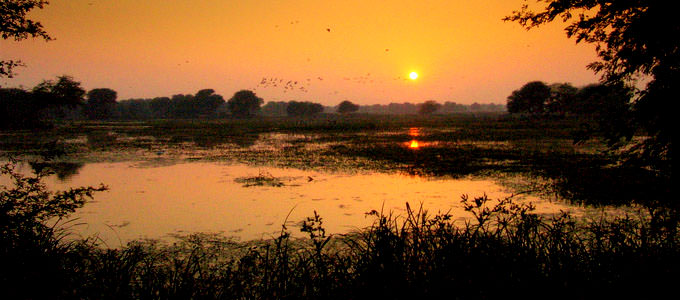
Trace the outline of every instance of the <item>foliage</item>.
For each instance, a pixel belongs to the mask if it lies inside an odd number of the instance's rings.
[[[337,108],[337,112],[341,114],[347,114],[355,112],[359,110],[359,106],[351,102],[352,101],[345,100],[340,103]]]
[[[25,298],[53,298],[60,293],[70,278],[69,273],[72,272],[64,261],[66,253],[70,250],[71,245],[63,240],[66,233],[57,227],[60,220],[84,205],[87,199],[91,199],[94,193],[106,190],[106,186],[72,188],[68,190],[53,192],[48,189],[43,180],[50,172],[40,172],[33,176],[24,176],[16,170],[17,162],[10,159],[9,163],[3,164],[0,168],[0,174],[9,178],[10,182],[9,186],[0,185],[0,263],[3,267],[0,271],[0,281],[6,297],[14,299]],[[41,285],[38,289],[24,289],[28,283]]]
[[[609,84],[641,78],[649,80],[646,88],[639,93],[633,104],[633,113],[629,115],[633,122],[646,131],[650,138],[634,145],[630,154],[637,157],[640,163],[654,167],[668,174],[672,174],[672,144],[673,118],[668,108],[671,102],[680,95],[677,84],[680,73],[680,49],[679,40],[673,37],[680,35],[680,23],[677,19],[672,1],[647,1],[637,0],[627,1],[585,0],[581,1],[569,0],[545,0],[545,6],[536,12],[526,5],[503,20],[516,22],[528,29],[552,22],[557,18],[565,22],[571,22],[565,29],[568,37],[574,37],[576,41],[595,44],[600,61],[590,63],[589,68],[602,75],[602,80]]]
[[[567,114],[572,113],[577,109],[576,100],[576,95],[579,89],[575,87],[568,83],[555,83],[549,85],[550,91],[550,96],[545,103],[545,108],[546,112],[563,116]]]
[[[286,116],[287,114],[287,110],[288,102],[282,101],[268,101],[261,109],[262,115],[265,116]]]
[[[51,219],[65,217],[84,205],[87,198],[92,198],[94,192],[107,190],[106,186],[102,185],[98,188],[90,187],[73,188],[67,191],[53,192],[48,191],[47,187],[42,181],[44,177],[51,174],[50,172],[40,172],[33,177],[27,177],[16,172],[16,163],[9,162],[0,167],[0,174],[11,178],[13,186],[10,188],[3,186],[0,191],[2,224],[4,230],[12,230],[18,228],[42,226]],[[11,231],[3,231],[5,235]]]
[[[288,116],[295,117],[309,117],[317,115],[323,112],[323,107],[320,103],[307,102],[289,101],[286,109]]]
[[[170,99],[166,97],[162,98],[155,98],[151,101],[144,99],[129,99],[118,101],[115,109],[116,109],[115,115],[121,118],[128,119],[148,119],[156,117],[157,118],[163,118],[163,116],[155,116],[153,112],[162,112],[168,110],[153,110],[154,105],[158,105],[154,107],[161,107],[158,102],[166,100],[166,98],[168,103]],[[162,106],[169,108],[169,104],[168,106]]]
[[[80,83],[69,76],[64,75],[57,78],[57,81],[45,80],[37,85],[30,91],[26,91],[19,89],[0,89],[0,116],[3,119],[0,123],[0,128],[30,128],[45,127],[49,124],[45,120],[52,118],[64,118],[70,113],[72,117],[77,118],[78,110],[85,102],[84,98],[85,92]]]
[[[40,127],[44,125],[40,117],[40,108],[31,93],[22,89],[12,88],[8,89],[0,88],[0,128],[4,129],[8,128],[15,129]]]
[[[633,124],[631,124],[631,107],[630,103],[634,91],[621,83],[599,84],[592,84],[579,88],[574,87],[567,83],[556,83],[549,85],[539,82],[531,82],[526,84],[519,90],[514,91],[508,98],[508,108],[510,113],[523,113],[535,116],[545,116],[549,115],[562,117],[571,116],[580,119],[580,128],[575,134],[575,142],[580,143],[595,136],[603,138],[610,146],[619,145],[632,139],[634,132]]]
[[[572,108],[572,112],[582,117],[582,128],[581,137],[588,137],[596,135],[601,135],[610,146],[630,140],[634,134],[634,130],[630,121],[630,101],[633,91],[619,83],[615,85],[592,84],[579,89],[575,98],[574,104]]]
[[[247,118],[252,117],[260,110],[260,106],[264,103],[263,99],[256,96],[254,92],[247,90],[242,90],[235,93],[232,98],[227,101],[227,107],[233,116],[241,118]]]
[[[42,9],[49,2],[41,0],[3,0],[0,4],[0,34],[4,40],[12,38],[16,41],[24,40],[30,36],[34,38],[39,37],[47,41],[52,39],[44,30],[42,24],[27,18],[27,14],[35,8]],[[0,60],[0,78],[4,77],[13,78],[13,69],[18,66],[24,66],[20,61],[10,60]]]
[[[114,109],[116,104],[117,92],[111,89],[105,88],[99,88],[91,90],[87,93],[87,100],[86,104],[85,111],[89,119],[95,120],[99,120],[106,119],[112,117]]]
[[[426,115],[432,114],[441,108],[441,104],[440,104],[433,100],[428,100],[420,105],[418,110],[419,114]]]
[[[178,94],[171,97],[158,97],[150,99],[127,99],[118,102],[116,106],[116,116],[122,119],[150,119],[154,118],[159,119],[201,118],[212,117],[216,115],[218,109],[225,104],[224,98],[212,89],[203,89],[198,91],[195,95],[187,94]]]
[[[62,107],[64,106],[72,108],[81,105],[85,103],[84,97],[86,92],[81,86],[80,82],[74,80],[71,76],[64,75],[57,77],[56,82],[52,80],[44,80],[33,88],[32,92],[39,104],[45,107]]]
[[[544,83],[540,81],[534,81],[526,84],[518,90],[513,91],[507,100],[507,108],[509,113],[518,113],[541,114],[545,111],[545,103],[550,99],[551,93],[550,87],[549,87]]]
[[[202,89],[197,92],[194,96],[194,106],[196,111],[196,115],[200,116],[204,116],[209,115],[214,113],[218,108],[226,103],[224,99],[221,95],[215,93],[214,89]]]
[[[196,299],[429,299],[450,294],[462,299],[499,298],[514,294],[529,299],[543,299],[548,292],[560,299],[597,299],[632,295],[631,285],[645,297],[655,298],[673,290],[675,278],[679,275],[678,218],[671,212],[652,208],[637,215],[579,220],[565,213],[549,216],[537,215],[530,204],[515,203],[512,198],[493,200],[484,195],[475,197],[463,195],[460,204],[470,215],[466,222],[454,221],[451,215],[444,213],[432,215],[421,207],[414,211],[407,202],[404,216],[371,211],[366,215],[375,219],[373,225],[346,235],[327,235],[321,217],[316,213],[302,222],[300,230],[309,238],[294,240],[285,224],[278,236],[262,241],[238,242],[213,234],[196,234],[178,237],[171,243],[143,240],[132,242],[119,249],[102,249],[90,243],[80,243],[67,248],[59,262],[67,264],[73,271],[62,275],[63,284],[45,292],[44,297],[139,299],[173,298]]]

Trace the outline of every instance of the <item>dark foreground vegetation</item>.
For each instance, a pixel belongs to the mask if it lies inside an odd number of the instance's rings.
[[[514,204],[512,199],[491,200],[482,195],[460,197],[464,207],[474,217],[471,223],[454,223],[447,214],[431,215],[421,209],[412,209],[407,203],[407,215],[400,216],[374,211],[366,214],[375,220],[373,226],[350,234],[329,236],[324,231],[322,218],[315,214],[302,223],[301,230],[309,236],[305,239],[293,239],[285,225],[278,237],[266,241],[238,242],[216,235],[200,234],[180,237],[173,243],[140,240],[116,249],[99,247],[96,239],[73,239],[68,236],[68,224],[48,225],[50,220],[65,216],[81,206],[87,198],[107,187],[79,188],[53,194],[40,181],[47,173],[27,177],[16,172],[13,162],[2,167],[2,174],[11,178],[12,184],[0,190],[0,279],[6,299],[374,299],[450,298],[475,299],[517,297],[568,299],[630,297],[652,298],[674,290],[675,283],[680,274],[679,215],[675,209],[659,206],[639,207],[639,212],[623,216],[578,220],[566,214],[544,217],[532,213],[532,206]]]

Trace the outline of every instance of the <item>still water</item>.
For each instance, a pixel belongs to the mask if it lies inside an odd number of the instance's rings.
[[[52,176],[47,179],[48,186],[56,191],[76,186],[97,186],[103,182],[111,190],[95,194],[95,200],[88,203],[73,215],[79,225],[71,228],[76,234],[84,236],[96,235],[112,248],[138,238],[163,238],[171,234],[184,234],[196,232],[217,232],[243,240],[267,238],[277,235],[284,223],[293,234],[298,234],[300,222],[313,214],[315,210],[323,217],[324,225],[329,233],[343,233],[370,225],[375,218],[364,215],[372,209],[404,216],[406,201],[415,210],[421,205],[432,214],[449,212],[460,225],[469,217],[460,204],[460,196],[467,193],[471,198],[485,194],[494,199],[510,196],[510,191],[491,180],[472,179],[430,178],[398,174],[322,172],[305,170],[261,167],[215,162],[188,162],[174,163],[158,161],[148,162],[93,163],[82,166],[77,172],[66,179]],[[537,212],[550,214],[563,210],[579,214],[580,207],[572,207],[560,202],[552,202],[533,197],[524,197],[517,201],[530,201],[537,206]]]

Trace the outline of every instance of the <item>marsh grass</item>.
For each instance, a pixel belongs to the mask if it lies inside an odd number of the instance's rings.
[[[462,299],[540,298],[577,299],[653,297],[674,291],[680,271],[680,214],[671,208],[651,205],[640,208],[636,214],[590,219],[576,219],[565,213],[552,216],[536,215],[531,204],[516,204],[512,198],[490,199],[485,195],[474,197],[462,195],[460,204],[473,217],[464,223],[456,222],[446,213],[430,214],[421,206],[414,210],[407,202],[405,215],[371,211],[366,216],[375,220],[372,226],[347,234],[330,236],[324,229],[322,217],[316,213],[303,221],[300,228],[307,238],[292,238],[289,227],[282,226],[279,235],[267,240],[241,242],[215,234],[197,234],[175,237],[174,241],[138,240],[115,249],[103,247],[94,239],[63,239],[65,233],[30,217],[14,219],[15,214],[3,209],[1,246],[3,267],[0,271],[4,289],[12,299],[374,299],[427,299],[444,297]],[[28,180],[19,176],[26,184],[18,188],[9,188],[2,195],[2,209],[21,197],[20,190],[45,191],[39,180]]]
[[[377,162],[369,168],[399,169],[416,174],[462,176],[484,172],[520,173],[549,180],[544,188],[577,202],[589,204],[638,204],[639,213],[578,220],[565,213],[549,217],[533,214],[532,207],[513,203],[512,198],[495,200],[482,196],[460,198],[473,221],[458,224],[447,214],[430,215],[425,209],[407,206],[405,216],[373,211],[366,216],[375,220],[372,226],[344,235],[328,235],[323,228],[323,218],[316,214],[303,222],[301,228],[308,238],[295,239],[284,225],[278,236],[262,241],[239,242],[217,235],[194,235],[179,237],[173,242],[139,240],[115,249],[105,248],[95,239],[65,239],[69,231],[49,226],[32,214],[16,215],[16,207],[35,207],[26,199],[50,199],[39,178],[22,178],[22,189],[4,189],[0,209],[1,283],[9,298],[42,299],[417,299],[441,297],[464,299],[537,298],[654,298],[656,293],[673,292],[680,273],[677,196],[672,193],[670,179],[652,172],[615,164],[615,156],[605,152],[585,153],[566,142],[574,125],[568,120],[536,120],[491,115],[483,116],[382,117],[358,116],[347,118],[227,120],[158,120],[145,122],[75,123],[56,127],[43,132],[14,132],[4,134],[0,144],[2,150],[53,156],[75,151],[129,148],[155,148],[155,143],[174,144],[195,143],[197,147],[212,147],[223,142],[247,148],[264,132],[311,134],[281,151],[283,156],[313,167],[329,158],[358,159]],[[79,189],[61,194],[52,208],[67,214],[95,189]],[[400,144],[410,137],[403,132],[414,125],[424,129],[419,139],[436,144],[414,151]],[[262,174],[251,178],[253,184],[283,183],[279,178]],[[270,157],[273,151],[245,151],[254,160]],[[84,136],[91,142],[84,148],[64,142]],[[302,146],[306,143],[324,143],[330,146],[311,152]],[[154,137],[146,140],[123,139],[119,137]],[[62,207],[63,199],[79,200]]]

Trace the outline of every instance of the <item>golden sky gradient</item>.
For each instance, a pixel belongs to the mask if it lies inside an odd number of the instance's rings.
[[[16,78],[0,80],[2,87],[23,86],[29,88],[43,80],[66,74],[81,82],[86,89],[105,87],[118,91],[119,99],[152,97],[194,93],[200,89],[211,88],[228,99],[238,90],[251,89],[267,101],[312,101],[333,106],[346,99],[361,104],[384,104],[392,102],[454,101],[458,103],[505,103],[508,95],[528,81],[567,82],[579,86],[598,81],[598,77],[585,67],[596,58],[593,47],[567,39],[560,22],[528,32],[515,23],[502,22],[502,18],[522,6],[524,0],[436,1],[378,1],[328,0],[324,1],[172,0],[52,0],[46,8],[31,13],[30,17],[41,22],[55,41],[47,42],[36,39],[18,42],[1,40],[0,57],[4,59],[21,59],[28,67],[18,69]],[[420,74],[417,80],[407,79],[412,70]]]

